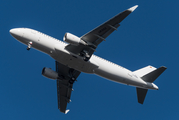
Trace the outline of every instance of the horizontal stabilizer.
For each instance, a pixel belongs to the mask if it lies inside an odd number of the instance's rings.
[[[164,72],[167,68],[163,66],[147,74],[142,77],[141,77],[144,81],[152,83]]]
[[[143,104],[144,101],[148,90],[149,89],[137,88],[136,87],[137,93],[138,102],[141,104]]]
[[[149,66],[142,68],[133,72],[134,73],[138,75],[140,77],[142,77],[147,74],[157,69],[157,68],[154,67],[149,65]]]

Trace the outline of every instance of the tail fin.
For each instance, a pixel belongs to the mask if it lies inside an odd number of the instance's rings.
[[[163,66],[157,69],[151,66],[147,66],[147,67],[140,69],[136,71],[133,72],[141,77],[141,79],[142,79],[147,82],[153,83],[167,68]],[[138,88],[136,88],[138,101],[139,103],[143,104],[144,101],[147,93],[148,89]]]
[[[138,102],[141,104],[143,104],[144,101],[148,90],[149,89],[137,88],[136,87],[137,93]]]

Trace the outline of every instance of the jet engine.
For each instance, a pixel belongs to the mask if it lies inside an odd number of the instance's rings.
[[[66,33],[63,38],[63,42],[64,41],[73,45],[77,45],[81,43],[82,44],[86,45],[86,43],[78,37],[70,33]]]
[[[49,68],[44,67],[42,71],[42,75],[45,77],[49,78],[50,79],[56,80],[58,77],[58,73]]]

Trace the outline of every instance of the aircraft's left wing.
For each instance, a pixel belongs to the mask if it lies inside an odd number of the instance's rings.
[[[124,19],[139,6],[137,5],[135,6],[134,6],[120,13],[104,23],[91,31],[88,33],[82,36],[81,39],[89,42],[94,44],[96,46],[102,42],[103,40],[104,42],[106,37],[107,38],[114,30],[118,30],[117,29],[120,25],[119,23]]]
[[[87,52],[90,57],[94,52],[98,45],[103,41],[105,41],[105,40],[114,30],[118,30],[117,29],[120,25],[119,23],[124,19],[139,6],[137,5],[135,6],[134,6],[120,13],[104,23],[99,26],[86,34],[81,37],[81,39],[88,45],[83,45],[79,44],[78,46],[71,45],[69,44],[66,48],[66,49],[75,54],[79,54],[83,51],[87,51]]]
[[[59,76],[59,78],[57,80],[57,89],[58,105],[58,109],[62,112],[66,114],[70,110],[66,110],[67,104],[68,103],[72,100],[70,100],[73,84],[73,83],[80,74],[81,72],[78,71],[68,67],[56,61],[56,71],[58,72]]]

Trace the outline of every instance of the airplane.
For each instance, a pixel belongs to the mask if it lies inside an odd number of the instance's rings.
[[[54,59],[56,64],[56,69],[55,71],[49,68],[45,67],[42,70],[42,75],[50,79],[57,81],[57,89],[58,105],[58,109],[63,113],[67,114],[70,111],[67,109],[67,104],[71,101],[70,99],[73,85],[77,78],[80,74],[82,72],[91,74],[95,74],[109,80],[119,83],[127,85],[136,87],[137,94],[137,98],[139,103],[143,104],[145,97],[147,93],[148,89],[159,90],[158,86],[153,83],[167,68],[163,66],[158,68],[151,66],[150,65],[141,69],[135,71],[131,71],[121,66],[104,59],[93,54],[96,50],[97,46],[102,42],[105,41],[108,36],[120,26],[120,22],[124,19],[138,7],[138,5],[136,5],[118,14],[96,28],[80,37],[67,32],[63,38],[63,42],[59,40],[40,32],[29,28],[15,28],[10,30],[10,33],[15,39],[24,44],[27,45],[27,50],[30,50],[32,48],[36,49],[48,55]]]

